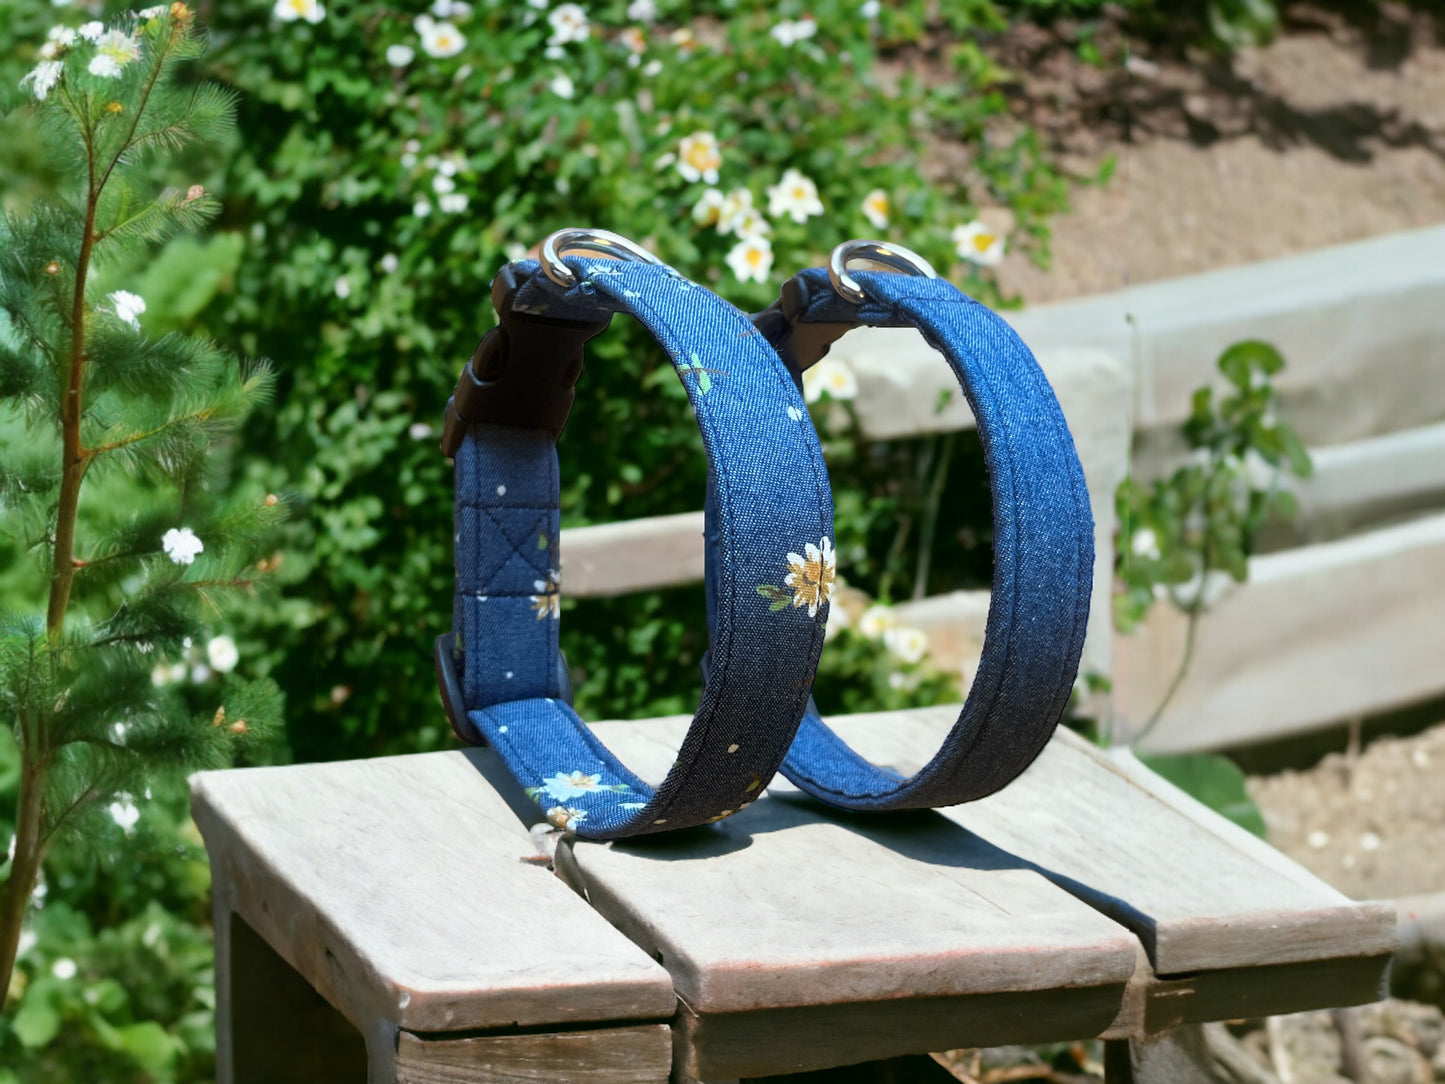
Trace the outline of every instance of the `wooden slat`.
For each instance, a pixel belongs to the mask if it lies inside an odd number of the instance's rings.
[[[1310,478],[1292,483],[1300,506],[1299,529],[1313,538],[1333,537],[1372,518],[1424,507],[1427,503],[1445,507],[1445,423],[1392,433],[1361,441],[1313,449],[1314,472]]]
[[[1051,1029],[1096,1035],[1118,1015],[1137,949],[1128,933],[1017,860],[931,811],[891,818],[846,817],[794,797],[765,796],[737,815],[703,829],[610,845],[579,842],[558,849],[558,871],[586,893],[593,907],[667,968],[693,1022],[683,1064],[703,1079],[812,1068],[976,1041],[1014,1041]],[[686,718],[603,724],[598,730],[644,778],[659,778],[673,758]]]
[[[1216,748],[1269,739],[1392,708],[1445,691],[1445,513],[1337,541],[1253,558],[1247,584],[1228,586],[1200,620],[1193,658],[1183,684],[1144,746],[1166,752]],[[1148,718],[1161,701],[1183,653],[1187,625],[1182,613],[1159,604],[1141,630],[1115,643],[1115,701],[1119,724],[1125,734]]]
[[[202,773],[193,782],[193,806],[216,872],[218,911],[230,906],[355,1026],[370,1036],[380,1020],[419,1032],[667,1019],[675,1005],[667,973],[618,934],[535,860],[535,846],[504,794],[523,802],[509,778],[493,786],[480,771],[490,752],[475,750],[362,761]]]
[[[1004,314],[1036,352],[1056,347],[1097,347],[1133,363],[1135,426],[1150,429],[1175,426],[1186,417],[1193,388],[1213,378],[1215,359],[1226,346],[1240,339],[1259,338],[1277,345],[1289,364],[1276,382],[1282,393],[1281,413],[1311,445],[1352,440],[1445,420],[1445,383],[1439,377],[1445,338],[1445,225],[1129,288],[1125,291]]]
[[[1352,958],[1384,958],[1394,947],[1394,907],[1355,903],[1253,837],[1168,784],[1125,753],[1107,754],[1068,731],[1060,731],[1033,766],[1011,786],[984,800],[943,811],[947,818],[1048,874],[1055,881],[1135,931],[1147,949],[1156,972],[1163,976]],[[954,707],[848,716],[832,723],[862,754],[911,772],[938,744],[957,714]]]
[[[564,593],[577,597],[618,595],[638,590],[700,582],[704,576],[704,515],[701,511],[563,530],[560,545]]]
[[[672,1031],[665,1023],[632,1027],[524,1035],[435,1038],[400,1032],[396,1060],[396,1084],[648,1084],[667,1084],[672,1069]]]

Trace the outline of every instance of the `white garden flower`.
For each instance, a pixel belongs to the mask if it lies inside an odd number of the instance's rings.
[[[438,200],[438,208],[445,213],[459,213],[465,211],[469,204],[469,197],[464,193],[451,192],[440,196]]]
[[[770,36],[786,47],[790,47],[800,41],[813,37],[817,31],[817,23],[808,17],[797,21],[784,20],[773,27],[770,32]]]
[[[626,27],[618,34],[618,40],[634,55],[629,58],[628,62],[631,67],[641,62],[637,55],[645,51],[647,43],[647,37],[640,27]]]
[[[51,970],[53,976],[64,981],[74,978],[78,972],[78,967],[74,960],[63,956],[53,962]]]
[[[866,0],[859,9],[859,13],[863,18],[871,20],[878,17],[881,11],[881,5],[880,0]]]
[[[112,30],[102,35],[96,43],[96,54],[87,66],[90,73],[99,77],[116,78],[120,76],[122,69],[140,57],[140,44],[134,37],[120,30]]]
[[[399,257],[394,253],[388,253],[383,256],[379,262],[381,269],[388,274],[395,273],[399,267]]]
[[[680,141],[677,161],[678,172],[689,182],[704,181],[711,186],[717,183],[719,169],[722,161],[718,141],[712,131],[699,131],[685,137]]]
[[[326,12],[318,0],[276,0],[273,10],[273,16],[284,22],[292,22],[302,20],[314,25],[323,21]]]
[[[549,81],[549,89],[558,96],[565,99],[571,99],[575,93],[575,85],[572,79],[564,73],[558,73]]]
[[[335,295],[340,299],[345,300],[350,296],[351,288],[349,281],[345,276],[341,276],[336,279],[333,287]]]
[[[32,86],[32,90],[37,100],[44,101],[49,93],[60,80],[64,67],[63,62],[56,60],[43,60],[20,81],[22,88],[28,81]]]
[[[550,12],[547,17],[553,32],[548,41],[549,45],[558,46],[587,40],[589,33],[589,23],[584,9],[576,3],[564,3]]]
[[[719,225],[721,210],[725,202],[725,198],[722,192],[716,188],[707,188],[692,208],[691,215],[692,220],[696,225],[704,227]]]
[[[117,290],[106,296],[116,317],[128,324],[135,330],[140,330],[140,324],[138,316],[146,311],[146,305],[145,300],[133,293],[123,290]]]
[[[174,684],[185,679],[187,672],[187,667],[183,662],[173,664],[159,664],[153,669],[151,677],[153,685],[157,687],[163,687],[167,685]]]
[[[731,231],[741,238],[761,237],[771,232],[771,225],[757,209],[749,207],[736,215],[730,220]]]
[[[742,239],[730,249],[725,259],[739,281],[743,282],[752,281],[762,283],[767,281],[773,262],[772,244],[765,236],[754,235]]]
[[[138,18],[147,20],[157,18],[164,17],[169,10],[168,5],[160,4],[140,10],[137,14]]]
[[[432,185],[434,191],[440,194],[451,192],[455,190],[456,185],[451,176],[440,173],[433,178]]]
[[[132,834],[134,827],[139,820],[140,814],[131,795],[124,793],[119,793],[116,800],[109,805],[108,810],[111,819],[128,835]]]
[[[504,246],[504,252],[509,262],[514,262],[526,259],[528,252],[527,247],[523,244],[519,242],[510,242]]]
[[[401,68],[410,65],[416,56],[413,48],[404,44],[393,44],[387,48],[385,55],[386,60],[389,65],[396,68]]]
[[[416,18],[414,24],[420,36],[422,50],[434,58],[446,58],[457,55],[465,47],[466,39],[452,23],[447,21],[436,22],[430,16],[422,15]]]
[[[413,206],[413,214],[419,218],[426,218],[432,211],[432,207],[429,201],[423,199],[415,202]]]
[[[736,230],[738,221],[754,211],[754,200],[752,191],[745,187],[738,187],[731,190],[725,194],[719,207],[717,225],[719,232],[725,235],[736,232],[738,236],[748,236]]]
[[[860,617],[858,624],[858,631],[868,639],[875,640],[881,639],[888,630],[897,626],[897,619],[891,607],[881,604],[875,604],[867,609]]]
[[[235,642],[230,636],[223,635],[212,638],[208,641],[206,647],[207,660],[211,668],[218,672],[229,673],[234,670],[239,661],[239,653]]]
[[[655,59],[642,66],[642,75],[647,78],[653,78],[662,71],[664,66],[661,60]]]
[[[75,29],[64,25],[55,25],[47,33],[47,41],[63,48],[68,48],[74,44],[78,36]]]
[[[884,230],[890,225],[891,202],[888,193],[880,188],[875,188],[866,195],[861,204],[861,211],[875,229]]]
[[[778,184],[767,189],[769,199],[768,214],[773,217],[788,214],[795,223],[804,223],[810,216],[821,215],[824,211],[815,183],[800,171],[791,168],[786,170]]]
[[[97,21],[90,21],[80,26],[76,32],[80,38],[93,43],[97,42],[105,32],[104,23]]]
[[[1151,528],[1143,528],[1133,533],[1130,545],[1131,551],[1135,556],[1152,560],[1158,560],[1161,554],[1156,533]]]
[[[926,656],[928,648],[928,637],[921,629],[904,626],[895,626],[884,630],[882,636],[883,642],[890,652],[906,663],[918,663]]]
[[[838,401],[856,399],[858,389],[856,376],[850,365],[840,358],[825,357],[803,373],[804,396],[808,403],[818,402],[826,392],[830,399]]]
[[[193,563],[197,555],[204,551],[204,545],[190,527],[170,528],[163,537],[162,546],[165,553],[177,565],[189,565]]]
[[[657,19],[658,11],[655,0],[633,0],[628,5],[626,12],[628,18],[639,22],[650,23]]]
[[[980,220],[975,219],[967,224],[954,228],[951,235],[956,247],[956,253],[960,258],[985,267],[995,266],[1004,258],[1005,236],[992,229]]]
[[[460,0],[434,0],[430,7],[432,14],[441,19],[450,19],[465,18],[471,15],[471,9],[470,5]]]
[[[825,642],[833,639],[842,631],[851,626],[851,619],[845,607],[840,605],[830,609],[828,620],[825,627]]]

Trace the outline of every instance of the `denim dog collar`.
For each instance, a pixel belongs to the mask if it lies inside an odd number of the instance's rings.
[[[438,683],[454,729],[464,741],[490,744],[553,824],[589,838],[606,839],[663,831],[717,820],[752,802],[780,765],[802,717],[821,648],[834,572],[831,493],[816,433],[788,369],[745,314],[621,240],[599,232],[565,231],[569,245],[547,244],[542,265],[528,260],[507,265],[492,287],[500,324],[483,339],[448,405],[442,449],[456,461],[454,632],[437,642]],[[717,536],[709,556],[717,603],[712,623],[712,659],[696,714],[671,771],[655,790],[626,768],[573,711],[567,668],[559,650],[559,468],[555,444],[581,374],[583,343],[605,329],[614,311],[634,314],[663,346],[692,402],[708,462],[708,496]],[[577,258],[566,251],[599,247],[626,260]]]
[[[936,276],[919,257],[881,242],[852,242],[836,250],[830,268],[807,269],[785,284],[781,301],[753,320],[779,351],[797,380],[846,331],[859,325],[916,327],[950,363],[976,418],[993,496],[995,572],[982,658],[964,707],[937,755],[911,779],[867,762],[825,725],[811,701],[781,771],[800,788],[831,803],[860,811],[947,806],[980,798],[1005,786],[1035,759],[1052,734],[1068,702],[1082,651],[1093,577],[1093,522],[1081,466],[1069,431],[1051,387],[1029,350],[1004,320]],[[913,273],[847,272],[846,263],[854,253]],[[721,523],[709,505],[708,539],[715,544]],[[709,590],[710,603],[727,595]]]

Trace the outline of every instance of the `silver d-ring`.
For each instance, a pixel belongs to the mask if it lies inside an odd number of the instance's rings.
[[[939,276],[925,259],[911,250],[891,242],[872,240],[855,239],[841,243],[832,250],[828,265],[828,274],[833,287],[840,296],[856,305],[867,299],[864,291],[846,270],[852,260],[865,260],[886,265],[899,271],[935,280]]]
[[[655,256],[627,238],[607,230],[582,228],[564,228],[553,233],[544,240],[541,247],[541,263],[543,271],[551,281],[568,289],[577,284],[577,278],[561,259],[564,252],[587,251],[618,259],[657,265],[662,262]]]

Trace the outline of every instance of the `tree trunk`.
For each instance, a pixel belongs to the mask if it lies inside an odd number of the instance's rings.
[[[22,924],[42,859],[43,771],[38,764],[31,763],[27,756],[21,779],[16,834],[15,853],[8,879],[0,893],[0,1009],[3,1009],[16,959]]]

